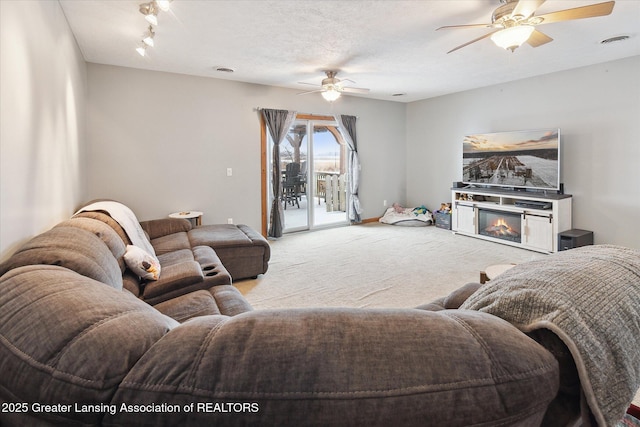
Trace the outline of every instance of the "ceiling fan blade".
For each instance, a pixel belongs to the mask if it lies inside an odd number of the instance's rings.
[[[484,28],[491,27],[494,25],[492,24],[470,24],[466,25],[462,25],[444,26],[437,28],[436,31],[443,29],[455,29],[476,28]]]
[[[525,19],[529,18],[546,0],[520,0],[512,12],[511,16],[521,16]]]
[[[340,79],[340,82],[338,84],[338,85],[342,85],[346,82],[351,82],[349,83],[355,84],[356,82],[352,80],[347,78]]]
[[[343,87],[341,91],[347,93],[367,93],[371,90],[370,89],[364,88],[346,87]]]
[[[320,86],[316,83],[312,83],[302,82],[298,82],[298,84],[309,85],[317,87]]]
[[[552,23],[562,21],[579,19],[609,15],[612,11],[615,3],[615,1],[611,1],[607,2],[592,5],[569,9],[559,11],[537,16],[536,18],[543,18],[542,24]]]
[[[547,43],[553,41],[553,39],[545,34],[535,29],[527,41],[527,43],[533,47],[537,47]]]
[[[305,92],[297,93],[297,95],[304,95],[313,93],[324,92],[324,89],[319,89],[317,90],[307,91]]]
[[[467,46],[471,44],[491,36],[493,34],[501,30],[502,29],[498,29],[493,31],[492,31],[482,36],[472,40],[466,43],[456,47],[453,49],[447,52],[447,54],[451,53],[457,50]]]

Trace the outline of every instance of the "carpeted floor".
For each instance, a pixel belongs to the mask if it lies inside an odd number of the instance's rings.
[[[311,232],[288,234],[277,240],[270,241],[272,254],[268,272],[254,280],[239,281],[234,284],[256,309],[292,307],[326,307],[330,306],[392,308],[407,308],[431,301],[471,281],[478,281],[480,271],[493,264],[518,263],[547,256],[539,253],[468,237],[455,235],[448,231],[434,227],[405,227],[371,223],[368,224],[328,229]]]
[[[233,283],[256,309],[320,307],[410,308],[436,299],[469,282],[478,282],[480,271],[493,264],[519,263],[541,258],[547,255],[478,239],[456,235],[433,226],[423,227],[404,227],[370,222],[369,224],[290,234],[279,239],[270,241],[272,254],[268,272],[254,280],[240,281]],[[633,402],[640,406],[640,391]]]

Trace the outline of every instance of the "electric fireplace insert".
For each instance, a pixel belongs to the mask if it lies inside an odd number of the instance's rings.
[[[502,211],[498,211],[487,209],[478,209],[478,233],[482,235],[513,242],[521,243],[522,218],[520,213],[514,213]]]

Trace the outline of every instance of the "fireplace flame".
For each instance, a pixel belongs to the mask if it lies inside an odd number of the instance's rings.
[[[517,236],[520,234],[513,229],[512,229],[507,222],[503,218],[499,218],[490,226],[485,229],[489,234],[496,236]]]

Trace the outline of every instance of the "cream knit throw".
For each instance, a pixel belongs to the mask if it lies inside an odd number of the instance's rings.
[[[115,201],[98,201],[90,204],[79,209],[74,215],[82,212],[91,211],[101,211],[105,212],[121,226],[131,241],[133,245],[142,249],[157,260],[154,248],[149,241],[135,215],[132,210],[125,205]]]
[[[526,333],[542,328],[551,330],[567,345],[577,366],[582,389],[590,409],[599,425],[614,426],[623,416],[640,385],[640,251],[611,245],[598,245],[578,248],[552,255],[547,258],[515,266],[478,290],[459,308],[483,311],[505,319]]]

